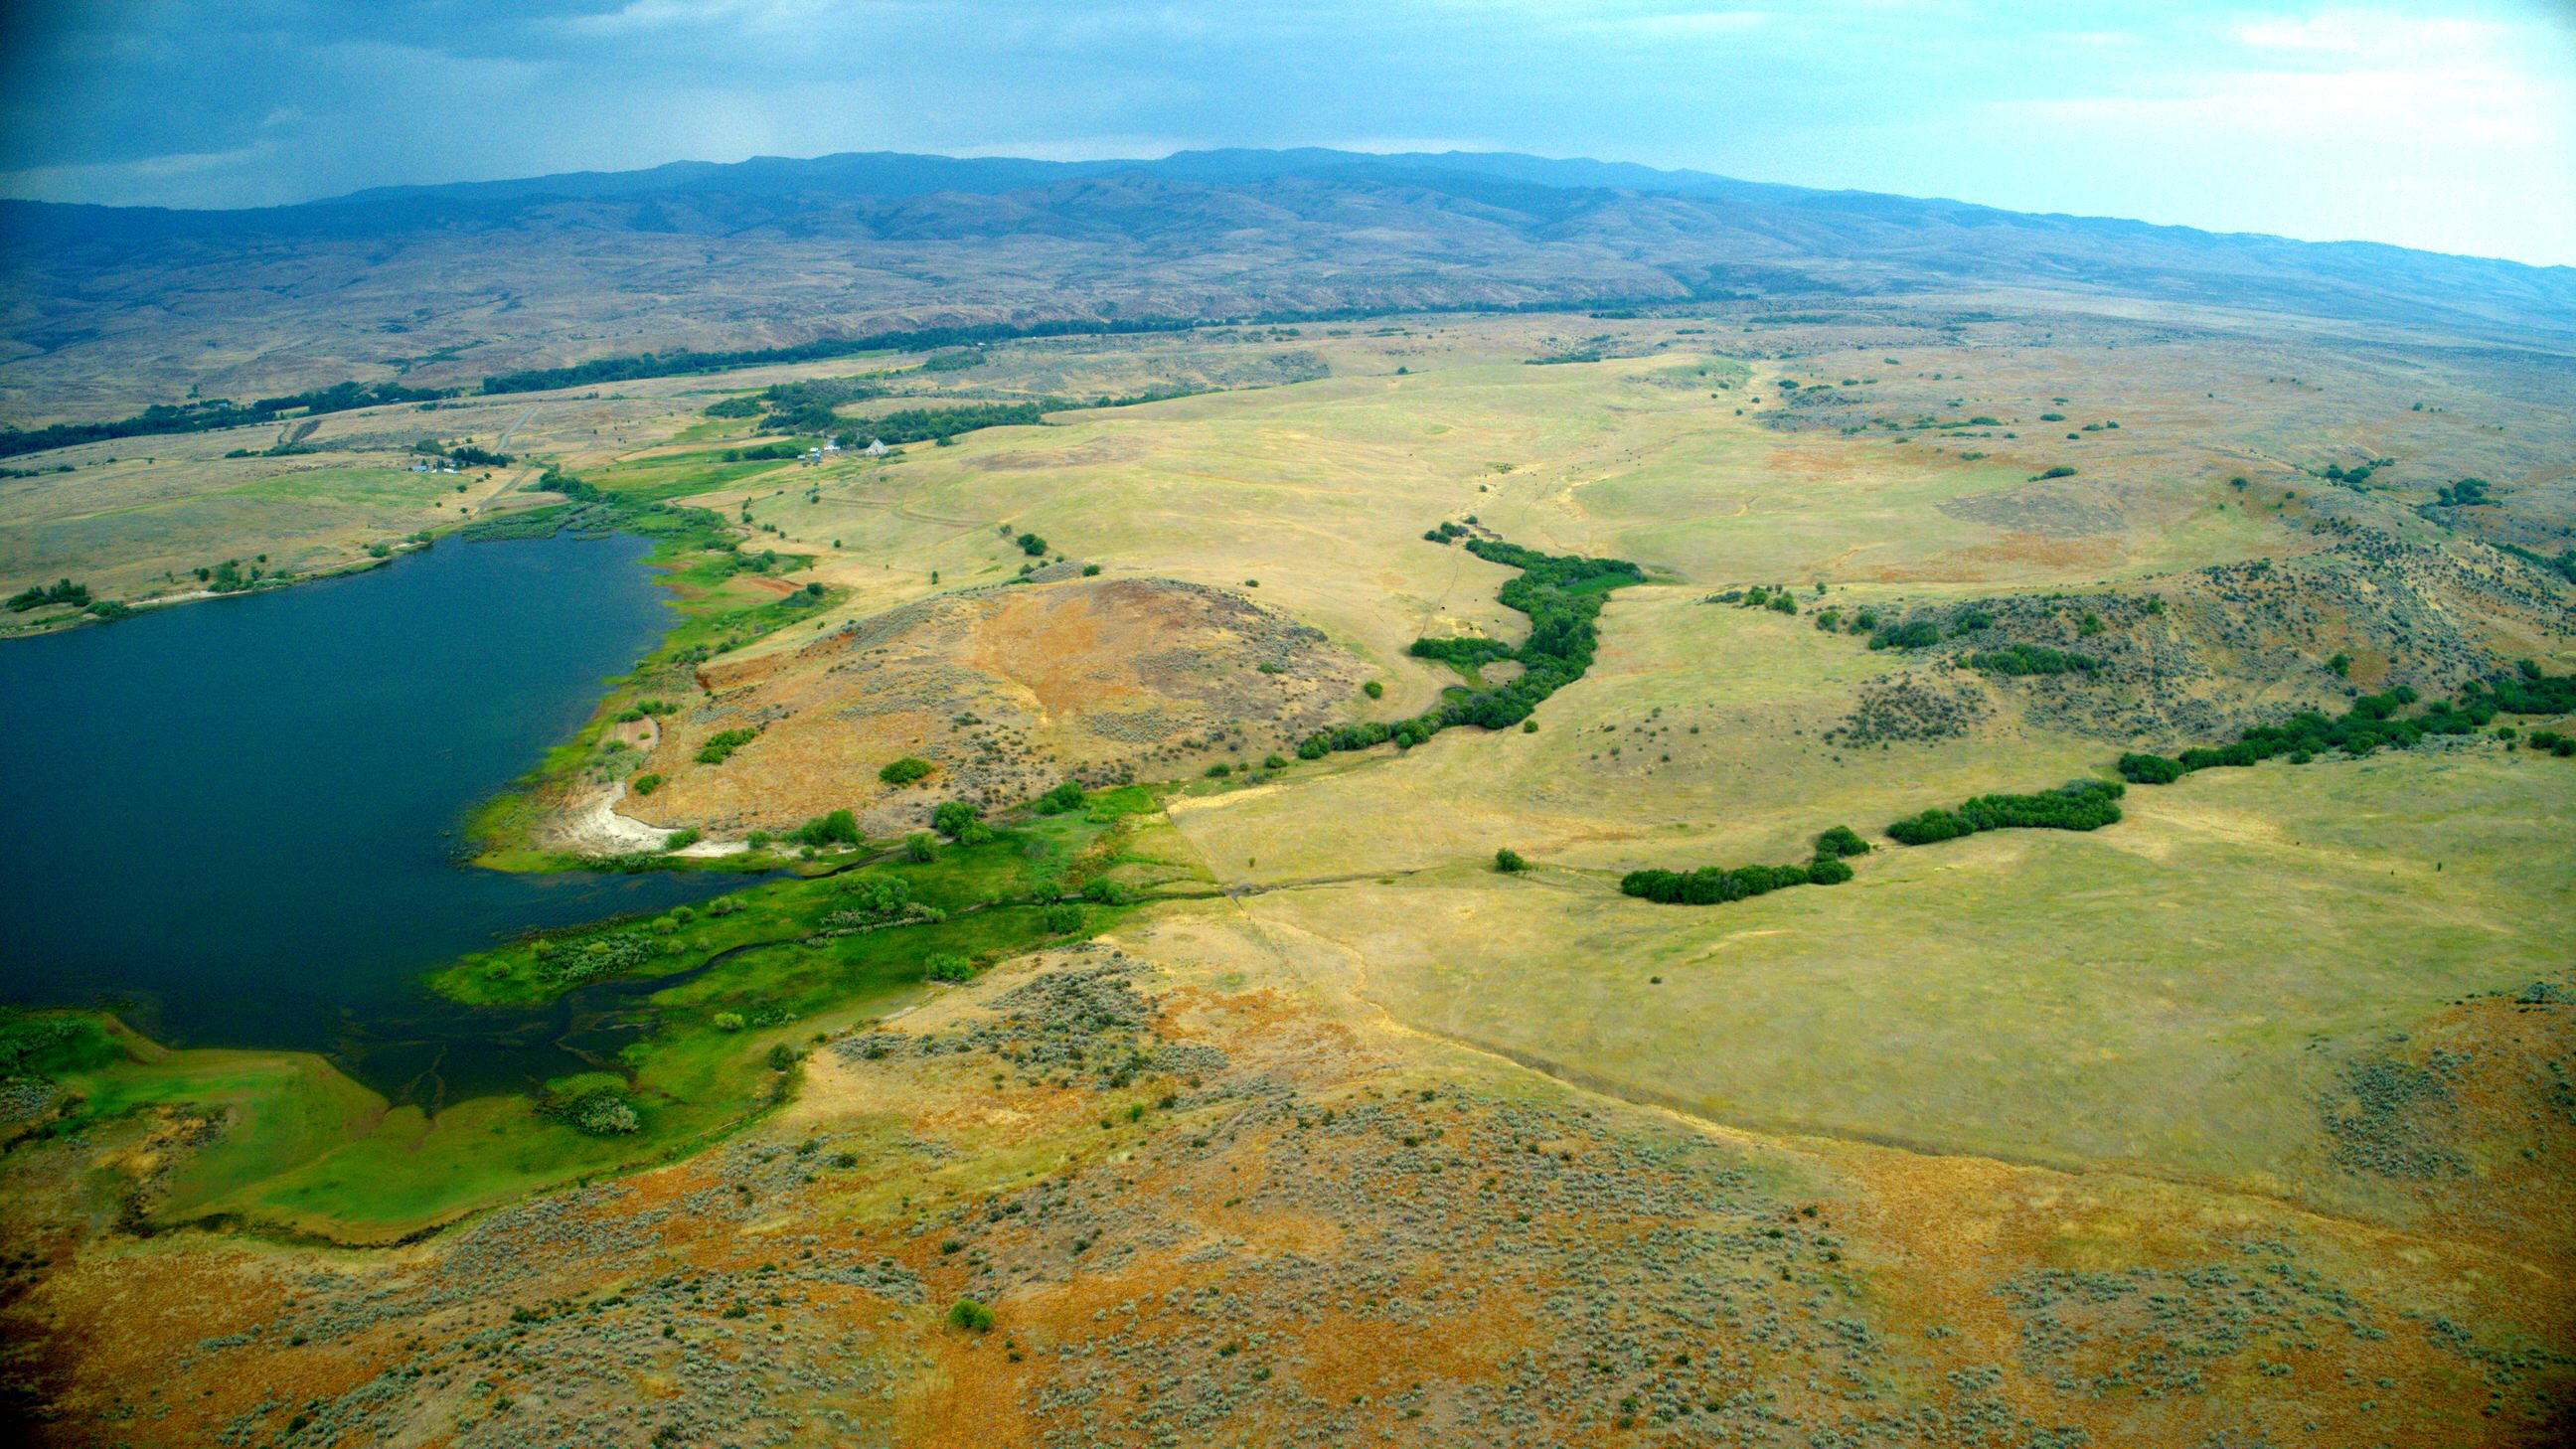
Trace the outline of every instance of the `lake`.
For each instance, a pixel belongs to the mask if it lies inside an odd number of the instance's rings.
[[[612,678],[652,648],[671,617],[637,537],[444,542],[363,574],[151,611],[112,623],[0,644],[0,866],[10,903],[0,915],[0,996],[27,1003],[116,1005],[137,1028],[169,1043],[322,1050],[380,1091],[430,1102],[581,1069],[641,1025],[633,1012],[466,1010],[421,987],[424,969],[519,930],[664,908],[744,884],[743,877],[701,873],[523,875],[458,866],[460,817],[573,733]]]

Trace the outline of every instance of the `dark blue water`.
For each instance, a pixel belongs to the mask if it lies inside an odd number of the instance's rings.
[[[444,544],[358,576],[164,609],[105,625],[0,645],[0,996],[27,1002],[116,1005],[141,1029],[169,1043],[324,1050],[372,1085],[417,1097],[502,1088],[576,1067],[591,1047],[568,1012],[475,1012],[443,1003],[418,984],[424,969],[521,929],[662,908],[741,884],[740,878],[697,874],[524,876],[454,865],[459,817],[571,734],[592,710],[607,677],[626,671],[669,624],[669,605],[644,562],[645,541],[624,536]]]

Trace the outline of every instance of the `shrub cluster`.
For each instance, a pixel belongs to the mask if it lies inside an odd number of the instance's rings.
[[[1515,651],[1511,645],[1494,639],[1458,637],[1441,639],[1421,638],[1414,641],[1409,651],[1415,657],[1438,660],[1463,668],[1473,669],[1493,660],[1511,658]]]
[[[1505,684],[1456,697],[1421,715],[1395,723],[1369,722],[1350,724],[1309,736],[1298,748],[1299,757],[1312,760],[1334,751],[1365,749],[1391,739],[1405,749],[1459,724],[1499,730],[1524,721],[1540,702],[1587,672],[1597,644],[1596,620],[1608,591],[1643,579],[1642,569],[1625,560],[1549,555],[1495,540],[1468,538],[1463,547],[1478,556],[1523,571],[1499,590],[1499,602],[1531,618],[1530,636],[1514,649],[1484,640],[1418,640],[1413,647],[1417,656],[1446,658],[1444,651],[1463,644],[1475,650],[1477,659],[1512,658],[1523,664],[1522,674]]]
[[[763,429],[808,434],[831,434],[842,425],[836,410],[842,404],[883,396],[884,388],[850,378],[822,378],[772,385],[761,394],[754,410],[767,409]],[[710,416],[743,416],[738,411],[719,414],[710,406]]]
[[[1815,843],[1817,857],[1844,858],[1869,853],[1870,845],[1848,826],[1839,825],[1817,835]]]
[[[575,985],[628,972],[648,963],[653,955],[653,942],[640,932],[620,931],[599,936],[568,948],[546,949],[550,943],[540,942],[537,952],[541,970],[560,984]]]
[[[2093,656],[2025,643],[2017,643],[2002,649],[1976,651],[1966,657],[1969,666],[1981,671],[2015,676],[2054,675],[2079,672],[2090,675],[2101,669],[2101,661]]]
[[[1744,591],[1730,591],[1718,596],[1718,602],[1732,602],[1743,608],[1766,608],[1772,611],[1794,615],[1799,611],[1793,591],[1786,585],[1774,584],[1770,585],[1755,585]]]
[[[2281,725],[2248,727],[2231,745],[2188,749],[2171,759],[2148,754],[2125,754],[2120,762],[2121,775],[2135,783],[2165,784],[2202,768],[2248,766],[2279,755],[2301,764],[2335,749],[2359,758],[2382,748],[2407,749],[2431,737],[2468,735],[2489,725],[2498,714],[2554,715],[2576,711],[2576,675],[2550,677],[2526,660],[2515,675],[2465,684],[2456,701],[2435,701],[2418,714],[2400,718],[2398,711],[2419,701],[2415,690],[2404,686],[2359,698],[2344,714],[2332,718],[2313,710],[2302,710]]]
[[[1868,646],[1871,650],[1924,648],[1939,643],[1942,636],[1939,626],[1930,620],[1919,620],[1911,622],[1878,627],[1869,637]]]
[[[1995,829],[2034,828],[2088,831],[2119,821],[2123,816],[2116,802],[2126,788],[2116,781],[2078,780],[2048,791],[2031,794],[1987,794],[1970,799],[1954,810],[1933,808],[1889,825],[1887,833],[1902,845],[1921,845]]]
[[[2348,469],[2338,464],[2330,463],[2320,470],[2320,475],[2329,480],[2357,487],[2367,483],[2375,471],[2393,466],[2394,459],[2381,458],[2372,459]]]
[[[968,802],[951,800],[934,807],[932,822],[934,829],[961,843],[972,843],[989,838],[990,830],[981,823],[979,810]]]
[[[616,1087],[600,1086],[578,1093],[566,1095],[549,1094],[537,1104],[538,1114],[591,1136],[606,1137],[632,1134],[642,1130],[641,1118],[633,1104]]]
[[[55,605],[85,607],[93,601],[88,587],[64,577],[52,586],[32,586],[8,597],[6,607],[13,612],[24,612],[40,607]]]
[[[807,820],[789,833],[789,838],[800,845],[818,849],[837,844],[854,847],[861,843],[861,836],[852,812],[847,809],[839,809]]]
[[[911,905],[912,895],[910,883],[904,877],[869,873],[847,877],[840,883],[840,892],[849,897],[851,909],[867,919],[880,920],[906,913]]]
[[[2576,675],[2547,676],[2536,663],[2526,660],[2520,664],[2518,673],[2482,685],[2474,682],[2463,690],[2464,703],[2475,697],[2484,699],[2498,713],[2545,715],[2576,713]]]
[[[1179,319],[1137,318],[1117,321],[1050,319],[1028,324],[979,323],[826,338],[781,347],[728,351],[679,351],[608,356],[566,366],[487,375],[479,390],[486,395],[545,390],[627,380],[826,360],[885,350],[912,351],[971,345],[1010,338],[1130,334],[1186,330],[1195,323]]]
[[[1074,406],[1059,399],[1026,403],[983,403],[949,407],[904,409],[883,414],[863,424],[863,434],[891,445],[935,440],[990,427],[1036,425],[1043,421],[1045,413]]]
[[[2186,773],[2185,767],[2177,760],[2146,753],[2125,753],[2118,762],[2118,769],[2123,778],[2130,783],[2157,785],[2172,783]]]
[[[382,403],[431,400],[448,395],[440,391],[405,389],[389,383],[370,388],[352,381],[327,388],[240,404],[227,399],[206,399],[177,405],[157,404],[121,420],[58,423],[30,430],[0,425],[0,457],[126,437],[197,432],[274,422],[277,413],[300,406],[314,414]]]
[[[746,727],[721,731],[711,736],[702,744],[695,757],[700,764],[720,765],[735,751],[758,737],[759,729]]]
[[[880,780],[887,784],[900,787],[922,779],[932,773],[932,766],[928,761],[912,756],[905,756],[883,766],[879,773]]]
[[[1846,826],[1837,826],[1817,836],[1814,855],[1807,865],[1706,867],[1687,872],[1647,869],[1630,872],[1620,881],[1623,894],[1663,904],[1709,905],[1740,900],[1796,885],[1832,885],[1847,882],[1854,874],[1845,857],[1867,852],[1870,846]]]
[[[952,1325],[963,1330],[976,1333],[986,1332],[993,1326],[995,1316],[989,1307],[974,1298],[961,1298],[951,1305],[947,1318]]]

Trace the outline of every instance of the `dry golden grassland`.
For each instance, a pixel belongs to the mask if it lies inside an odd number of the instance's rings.
[[[50,1440],[190,1444],[242,1432],[344,1442],[581,1442],[606,1435],[1022,1445],[1438,1438],[1443,1442],[1795,1443],[1835,1432],[1873,1443],[2541,1443],[2565,1387],[2566,1257],[2466,1234],[2405,1231],[2107,1169],[2076,1172],[1813,1136],[1766,1136],[1546,1082],[1500,1058],[1417,1034],[1355,993],[1333,954],[1229,901],[1173,906],[1089,949],[1030,956],[891,1022],[815,1045],[794,1102],[731,1143],[683,1162],[497,1213],[406,1250],[358,1255],[199,1235],[96,1239],[74,1254],[63,1226],[14,1240],[59,1259],[4,1309],[12,1328],[40,1332]],[[9,1160],[10,1201],[66,1219],[82,1198],[60,1155]],[[2563,1052],[2568,1022],[2486,1002],[2451,1018],[2466,1033],[2532,1032]],[[2536,1101],[2522,1089],[2481,1102],[2479,1125],[2511,1131]],[[957,1328],[947,1310],[962,1298],[990,1306],[988,1331]],[[2563,1122],[2533,1137],[2553,1154],[2576,1145]],[[1120,1085],[1108,1073],[1133,1051],[1149,1064]]]
[[[2373,574],[2318,621],[2255,613],[2249,561],[2336,568],[2355,534],[2419,543],[2505,578],[2478,536],[2542,538],[2566,513],[2576,401],[2513,358],[2467,358],[2405,333],[2001,295],[1862,308],[1822,322],[1522,316],[1015,344],[936,376],[902,357],[514,399],[421,415],[639,495],[700,501],[846,593],[826,616],[707,659],[656,735],[654,824],[730,827],[894,798],[874,772],[898,748],[935,761],[913,804],[1092,764],[1093,719],[1136,700],[1242,710],[1241,728],[1131,761],[1141,778],[1186,782],[1128,825],[1114,879],[1163,891],[1097,941],[985,972],[778,1027],[792,1099],[726,1142],[671,1165],[519,1205],[391,1254],[104,1231],[99,1184],[189,1170],[167,1113],[0,1162],[0,1239],[29,1264],[0,1317],[31,1350],[9,1368],[66,1444],[300,1434],[326,1442],[578,1442],[605,1434],[1033,1445],[1257,1442],[2543,1445],[2576,1419],[2576,982],[2576,771],[2488,736],[2357,759],[2212,770],[2127,793],[2117,825],[1895,846],[1884,827],[1920,808],[2104,774],[2127,741],[2065,691],[2163,688],[2260,712],[2344,695],[2326,656],[2350,647],[2354,683],[2398,677],[2430,634],[2355,638]],[[1467,517],[1515,544],[1638,561],[1650,577],[1609,597],[1592,668],[1515,729],[1260,768],[1307,726],[1253,703],[1301,689],[1345,719],[1412,716],[1462,678],[1405,650],[1418,635],[1521,633],[1495,594],[1512,572],[1421,534]],[[805,467],[716,468],[749,427],[702,414],[725,391],[867,371],[957,401],[1229,387]],[[2059,595],[2112,616],[2098,649],[2170,623],[2149,684],[1998,679],[1814,627],[1817,610],[1946,608]],[[1874,840],[1851,881],[1706,908],[1621,896],[1625,870],[1798,861],[1835,824]],[[2533,573],[2507,619],[2453,580],[2409,599],[2478,640],[2576,666],[2566,592]],[[1850,722],[1899,688],[1945,702],[1919,734],[1857,744]],[[1266,674],[1239,642],[1273,626],[1320,630],[1309,667]],[[2508,493],[2491,518],[2426,511],[2434,484],[2474,473]],[[694,763],[695,741],[755,717],[769,732],[718,766]],[[2370,489],[2340,489],[2298,469],[2390,457]],[[1788,585],[1795,615],[1710,601],[1750,584]],[[1158,613],[1174,584],[1239,601],[1220,613]],[[966,1297],[992,1308],[989,1333],[945,1316]],[[982,700],[1006,727],[943,725]]]

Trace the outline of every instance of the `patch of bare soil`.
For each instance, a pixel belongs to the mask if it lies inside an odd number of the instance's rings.
[[[2027,484],[1939,502],[1934,506],[1944,514],[1967,521],[1983,523],[2009,533],[2032,534],[2060,538],[2121,534],[2126,528],[2126,516],[2097,497],[2045,484]]]
[[[919,828],[935,801],[958,798],[993,807],[1028,799],[1070,776],[1092,784],[1193,773],[1208,762],[1280,750],[1334,717],[1359,688],[1364,669],[1315,630],[1229,591],[1169,580],[1075,576],[941,595],[861,620],[793,652],[709,664],[700,672],[710,698],[667,722],[667,738],[644,766],[666,777],[649,803],[628,801],[625,808],[663,830],[687,824],[726,838],[753,828],[783,829],[829,809],[852,808],[870,833]],[[879,769],[905,755],[930,761],[935,773],[908,788],[880,783]],[[707,739],[736,729],[758,732],[717,765],[695,759]]]

